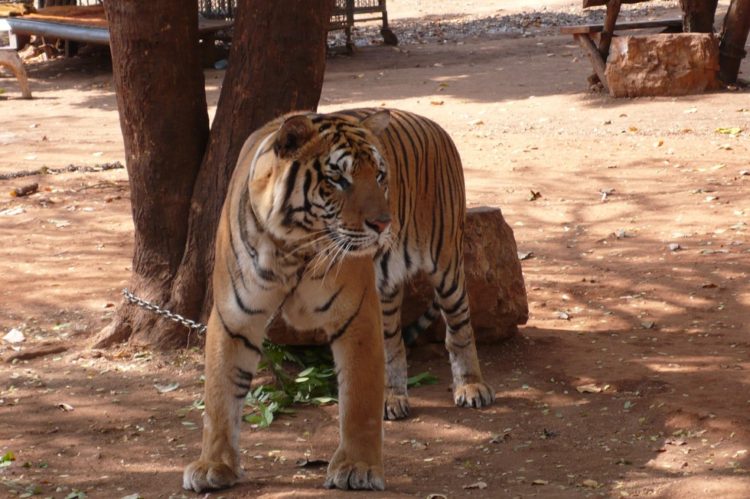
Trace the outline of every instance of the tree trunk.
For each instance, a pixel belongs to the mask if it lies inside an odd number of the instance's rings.
[[[745,46],[750,28],[750,0],[732,0],[724,20],[720,44],[720,68],[719,77],[724,83],[731,84],[736,82],[738,77],[742,59],[746,56]]]
[[[333,7],[333,0],[283,0],[271,2],[260,0],[240,0],[237,6],[233,40],[229,61],[208,143],[201,141],[199,151],[190,150],[190,163],[202,162],[197,172],[189,168],[189,192],[180,191],[180,204],[186,209],[174,225],[182,227],[181,237],[168,240],[164,232],[152,233],[160,239],[161,246],[136,244],[134,262],[162,258],[178,263],[167,272],[152,267],[150,272],[136,273],[134,264],[133,287],[143,295],[188,318],[205,320],[211,305],[210,278],[212,268],[214,235],[229,181],[242,145],[252,131],[276,116],[296,109],[315,109],[321,93],[324,73],[327,28]],[[113,323],[100,333],[97,344],[101,346],[128,339],[164,347],[184,345],[197,338],[181,325],[157,318],[150,312],[125,303],[118,308]],[[166,209],[163,193],[166,188],[172,189],[176,176],[160,174],[160,169],[151,176],[156,176],[162,187],[146,200],[139,200],[149,207],[141,212],[146,218],[157,217]],[[154,63],[151,48],[141,47],[141,52],[118,52],[112,44],[113,59],[125,59],[125,63],[137,70]],[[173,161],[173,157],[194,144],[189,133],[185,138],[169,141],[158,160],[184,168],[180,161]],[[171,114],[172,107],[150,109],[149,121],[141,120],[137,128],[150,128],[155,135],[163,131],[156,124],[161,117],[168,117],[170,125],[177,123],[179,114]],[[130,114],[147,114],[121,103],[126,98],[118,97],[122,123],[131,123]],[[193,50],[189,61],[173,55],[167,60],[178,67],[197,58],[197,42],[184,42]],[[141,170],[155,170],[160,161],[142,162]],[[127,87],[117,85],[118,94],[134,92],[130,80]],[[200,75],[201,95],[199,101],[205,114],[205,96]],[[160,12],[167,1],[151,2]],[[141,13],[132,10],[131,20],[142,19]],[[183,89],[174,87],[175,101]],[[126,151],[139,151],[130,147],[126,139]],[[134,208],[142,208],[133,197]],[[141,236],[136,225],[136,242]]]
[[[132,212],[135,229],[135,244],[130,288],[142,297],[163,304],[169,297],[170,285],[179,267],[188,231],[188,217],[191,197],[208,136],[208,118],[203,76],[198,59],[197,26],[197,9],[186,9],[182,0],[134,0],[128,2],[106,1],[105,10],[109,25],[114,81],[124,142],[127,168],[130,183]],[[116,312],[114,320],[98,337],[98,346],[128,339],[134,331],[148,331],[154,327],[156,316],[140,313],[128,305],[121,305]]]
[[[714,32],[714,24],[715,16],[718,0],[680,0],[680,5],[683,12],[683,32],[710,33]]]

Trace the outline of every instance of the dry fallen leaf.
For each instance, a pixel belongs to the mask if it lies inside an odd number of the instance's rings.
[[[557,311],[556,313],[556,317],[559,319],[566,320],[570,320],[570,316],[567,312],[563,311]]]
[[[179,383],[175,382],[174,383],[164,384],[155,383],[154,386],[160,394],[161,393],[167,393],[175,390],[180,387]]]
[[[502,443],[507,441],[511,438],[511,434],[509,432],[505,432],[500,434],[496,434],[491,438],[490,443],[495,444]]]
[[[517,251],[517,255],[520,261],[521,260],[525,260],[529,259],[534,255],[532,251]]]
[[[618,239],[631,238],[635,235],[623,229],[618,229],[613,233],[617,240]]]
[[[311,460],[306,458],[296,461],[296,466],[302,468],[317,468],[326,466],[330,463],[326,460],[320,459],[315,459]]]
[[[604,388],[595,384],[583,384],[585,385],[580,385],[576,387],[576,390],[580,393],[600,393],[605,390],[604,389]]]
[[[715,130],[717,134],[718,133],[727,135],[736,136],[743,132],[742,128],[738,127],[720,127]]]

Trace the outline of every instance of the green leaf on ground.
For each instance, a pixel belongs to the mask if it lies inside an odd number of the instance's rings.
[[[427,372],[423,372],[407,379],[407,386],[410,388],[422,386],[427,385],[432,385],[438,383],[438,378],[431,373]]]
[[[0,467],[3,467],[10,466],[12,462],[16,460],[15,454],[11,451],[7,451],[1,458],[0,456]]]

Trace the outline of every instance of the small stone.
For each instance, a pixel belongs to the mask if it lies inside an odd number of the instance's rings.
[[[18,330],[20,329],[12,328],[8,333],[3,336],[3,340],[9,343],[14,344],[23,342],[26,339],[22,331]]]
[[[597,488],[599,487],[599,483],[595,480],[591,479],[586,479],[581,482],[582,487],[593,488]]]

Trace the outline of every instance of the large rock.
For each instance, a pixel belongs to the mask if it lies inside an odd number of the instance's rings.
[[[673,96],[699,93],[719,87],[718,73],[719,67],[719,55],[718,40],[713,34],[703,33],[679,33],[677,34],[660,34],[645,36],[625,36],[615,37],[611,44],[605,72],[611,95],[615,97],[660,96]]]
[[[528,304],[520,262],[517,255],[517,248],[512,229],[505,221],[499,208],[481,208],[468,209],[465,231],[464,249],[465,253],[465,269],[474,329],[477,341],[485,343],[498,341],[509,337],[516,333],[518,324],[525,324],[528,318]],[[402,315],[402,324],[407,325],[420,316],[430,305],[433,295],[432,289],[424,276],[417,276],[411,283],[407,284]],[[273,342],[287,344],[325,344],[325,335],[320,331],[298,332],[292,330],[277,320],[269,330],[269,337]],[[424,341],[443,341],[446,327],[439,318],[423,336]]]
[[[517,253],[517,246],[512,229],[505,221],[499,208],[480,207],[468,210],[465,229],[464,249],[465,253],[464,263],[474,331],[478,342],[489,343],[505,339],[515,334],[519,324],[525,324],[528,318],[528,304],[521,266]],[[424,276],[417,276],[406,288],[401,324],[408,325],[427,309],[433,298],[432,289]],[[423,336],[427,341],[442,341],[445,335],[445,327],[441,317]]]

